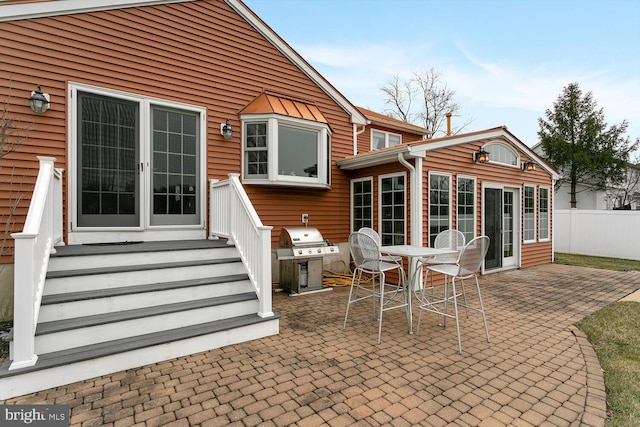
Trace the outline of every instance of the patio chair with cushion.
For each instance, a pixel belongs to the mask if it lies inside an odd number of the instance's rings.
[[[465,308],[467,315],[469,310],[480,312],[483,320],[487,342],[490,341],[485,312],[478,279],[478,275],[489,246],[489,236],[480,236],[472,240],[462,248],[456,263],[452,264],[431,265],[427,268],[431,273],[436,272],[445,275],[445,282],[442,295],[429,295],[423,292],[420,299],[417,331],[419,335],[421,317],[423,311],[431,312],[444,317],[443,326],[446,326],[446,317],[455,318],[459,352],[462,353],[459,320],[459,307]],[[478,303],[477,307],[468,304],[463,281],[472,277],[475,281]],[[448,312],[449,305],[453,305],[453,314]],[[458,280],[461,287],[455,286]],[[463,302],[458,301],[462,295]],[[452,289],[449,295],[449,288]]]
[[[405,285],[405,275],[402,263],[391,261],[382,261],[379,244],[370,235],[360,232],[353,232],[349,238],[350,251],[355,265],[346,310],[343,328],[345,330],[351,305],[363,301],[372,299],[374,315],[378,321],[378,336],[377,343],[381,342],[383,312],[394,309],[407,307],[408,303]],[[398,284],[386,283],[386,273],[396,270],[398,274]]]

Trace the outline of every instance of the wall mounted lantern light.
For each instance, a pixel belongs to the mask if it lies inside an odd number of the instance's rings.
[[[535,171],[536,169],[537,164],[534,162],[528,161],[530,162],[523,162],[522,166],[522,170],[525,171],[529,172],[531,171]]]
[[[50,98],[49,94],[42,92],[39,84],[37,89],[31,92],[31,96],[29,99],[29,103],[32,110],[37,113],[43,113],[47,111],[49,107],[50,103]]]
[[[233,134],[233,130],[231,124],[230,124],[228,119],[227,118],[226,123],[222,123],[220,124],[221,134],[224,138],[225,140],[229,140],[232,138]]]
[[[481,149],[473,153],[473,161],[477,163],[485,163],[489,161],[489,153],[485,151],[485,150],[481,148]]]

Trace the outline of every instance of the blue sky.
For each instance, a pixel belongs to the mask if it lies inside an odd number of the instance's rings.
[[[584,93],[592,92],[598,108],[603,108],[608,125],[619,124],[625,119],[629,122],[627,134],[634,140],[640,136],[640,0],[312,0],[243,0],[249,7],[355,105],[381,112],[385,110],[384,95],[379,89],[395,75],[408,78],[412,72],[435,68],[448,87],[456,92],[456,99],[461,104],[460,120],[473,120],[465,131],[479,130],[504,125],[527,145],[537,144],[538,119],[550,108],[568,83],[577,82]]]

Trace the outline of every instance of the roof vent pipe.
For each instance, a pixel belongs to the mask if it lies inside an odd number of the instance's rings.
[[[451,135],[451,120],[452,114],[451,112],[447,112],[446,114],[447,122],[447,131],[446,135],[449,136]]]

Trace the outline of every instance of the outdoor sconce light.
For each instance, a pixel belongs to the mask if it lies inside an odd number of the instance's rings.
[[[522,169],[524,171],[530,172],[531,171],[535,171],[536,169],[537,164],[534,162],[523,162]]]
[[[485,163],[489,161],[489,153],[485,151],[485,150],[481,148],[480,150],[473,153],[473,161],[477,163]]]
[[[42,92],[39,84],[37,89],[31,92],[31,96],[29,99],[29,103],[32,110],[37,113],[43,113],[47,111],[49,107],[50,103],[50,98],[49,94]]]
[[[225,140],[229,140],[232,138],[233,134],[233,130],[231,124],[230,124],[228,119],[227,118],[226,123],[221,123],[220,126],[221,130],[220,131],[221,135],[223,136]]]

